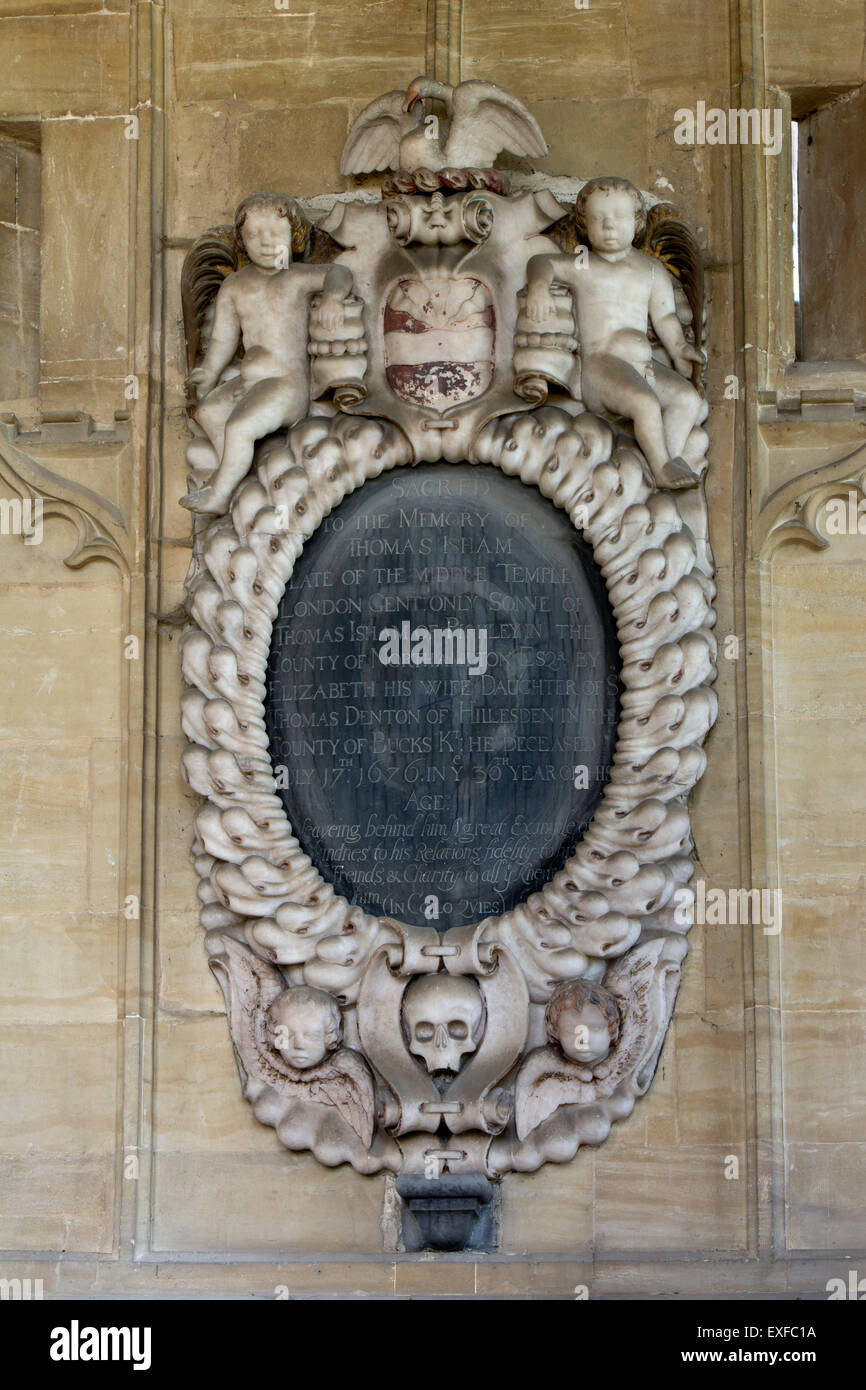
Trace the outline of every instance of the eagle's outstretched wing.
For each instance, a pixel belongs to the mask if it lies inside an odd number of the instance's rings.
[[[212,304],[220,287],[227,275],[238,268],[240,261],[233,227],[222,225],[210,229],[196,240],[185,257],[181,278],[181,294],[188,370],[192,371],[196,365],[209,333],[208,323]]]
[[[375,99],[360,114],[352,124],[343,149],[340,168],[343,175],[367,173],[399,168],[400,139],[420,124],[419,114],[412,115],[404,110],[405,91],[391,91]]]
[[[451,99],[451,124],[444,152],[448,168],[490,167],[501,151],[539,159],[548,153],[548,146],[537,123],[523,104],[508,92],[492,83],[470,80],[455,86]]]
[[[679,291],[676,295],[677,313],[687,335],[698,349],[702,348],[705,320],[703,263],[697,242],[690,228],[673,205],[666,203],[657,203],[648,210],[646,230],[639,249],[660,260],[674,277]],[[693,374],[694,385],[701,386],[703,368],[696,362]]]

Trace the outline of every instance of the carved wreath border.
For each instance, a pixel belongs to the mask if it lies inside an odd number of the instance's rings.
[[[702,744],[716,717],[713,582],[699,566],[697,545],[673,493],[655,489],[635,448],[621,444],[609,460],[593,465],[580,432],[580,418],[550,406],[489,421],[476,439],[469,461],[492,464],[536,487],[568,515],[590,544],[606,584],[620,641],[622,699],[610,777],[590,825],[567,863],[541,890],[502,916],[485,919],[473,932],[476,942],[509,946],[524,972],[532,1002],[544,1003],[559,980],[582,976],[602,979],[609,959],[620,956],[643,935],[688,931],[692,840],[686,798],[706,767]],[[404,435],[386,420],[341,415],[308,418],[259,450],[254,471],[236,490],[229,513],[198,533],[187,587],[190,622],[182,639],[182,725],[189,742],[182,761],[186,782],[207,801],[195,813],[194,863],[200,878],[201,920],[217,941],[228,930],[267,959],[279,961],[290,981],[326,989],[344,1005],[355,1004],[363,971],[379,945],[402,943],[416,930],[369,914],[334,892],[299,846],[278,793],[264,719],[265,684],[272,629],[280,600],[305,542],[341,499],[373,477],[414,460]]]

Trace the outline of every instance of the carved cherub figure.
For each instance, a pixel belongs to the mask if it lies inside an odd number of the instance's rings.
[[[218,514],[225,511],[235,486],[249,471],[256,442],[270,433],[298,422],[308,410],[310,395],[307,339],[309,297],[321,291],[316,316],[324,331],[337,333],[343,321],[344,303],[352,294],[352,274],[345,266],[292,263],[292,255],[303,251],[310,227],[296,201],[284,194],[264,193],[250,196],[237,207],[234,232],[250,263],[227,275],[216,296],[212,329],[203,361],[187,376],[188,385],[198,388],[199,403],[194,413],[217,453],[219,464],[207,486],[182,498],[181,504],[199,513]],[[222,374],[243,346],[238,375],[218,384]]]
[[[682,943],[658,938],[636,946],[609,968],[604,985],[579,978],[561,983],[550,997],[545,1016],[549,1045],[530,1052],[519,1071],[515,1088],[515,1129],[520,1142],[564,1106],[595,1106],[611,1097],[618,1119],[629,1113],[637,1096],[644,1093],[652,1078],[673,1006],[678,980]]]
[[[286,988],[281,972],[231,937],[223,936],[217,943],[221,948],[210,962],[226,997],[229,1026],[245,1093],[259,1121],[273,1126],[288,1148],[310,1148],[332,1163],[350,1161],[363,1172],[373,1136],[375,1103],[372,1076],[360,1055],[342,1045],[342,1015],[336,1000],[325,991],[303,985]]]
[[[277,1090],[288,1098],[334,1107],[345,1123],[369,1144],[372,1134],[372,1090],[366,1066],[356,1054],[342,1047],[342,1015],[334,998],[323,990],[301,985],[284,989],[267,1009],[266,1035],[269,1043],[285,1064],[284,1078],[275,1078]],[[277,1127],[281,1138],[285,1138],[286,1124]]]
[[[588,181],[578,196],[573,216],[579,236],[590,245],[580,247],[577,255],[543,255],[532,257],[527,266],[526,318],[540,326],[556,318],[556,304],[550,288],[555,281],[572,289],[581,361],[581,396],[588,410],[625,416],[633,422],[635,436],[659,486],[676,489],[693,487],[699,479],[682,454],[692,429],[706,416],[707,406],[689,380],[695,364],[705,361],[702,352],[687,340],[676,311],[675,281],[660,259],[637,250],[634,243],[643,239],[648,214],[641,193],[625,179],[601,178]],[[650,325],[671,359],[672,367],[654,360],[648,330]]]

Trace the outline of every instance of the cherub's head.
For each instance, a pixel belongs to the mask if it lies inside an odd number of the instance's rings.
[[[589,244],[595,252],[613,254],[625,251],[637,240],[642,237],[646,227],[646,206],[639,190],[627,180],[615,177],[605,177],[589,180],[580,190],[574,207],[574,224],[578,237]]]
[[[612,993],[601,985],[578,979],[565,982],[556,988],[547,1006],[545,1019],[549,1041],[558,1046],[568,1059],[589,1066],[602,1061],[619,1039],[621,1023],[618,1005]]]
[[[340,1010],[335,1000],[326,992],[306,986],[297,986],[288,989],[278,996],[268,1011],[268,1030],[270,1042],[288,1065],[296,1069],[306,1069],[318,1065],[341,1042],[342,1026]]]
[[[258,193],[245,198],[238,207],[235,216],[235,235],[239,248],[244,249],[251,262],[263,270],[274,270],[285,268],[291,261],[293,256],[303,253],[307,243],[310,225],[297,202],[287,195],[276,193]]]

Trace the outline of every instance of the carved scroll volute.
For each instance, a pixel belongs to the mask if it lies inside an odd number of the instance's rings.
[[[514,356],[515,392],[534,406],[544,405],[548,395],[548,382],[560,386],[576,397],[580,395],[580,373],[575,324],[571,293],[566,289],[557,287],[551,294],[556,304],[556,320],[542,331],[526,315],[526,290],[518,293],[518,315],[514,341]]]
[[[510,1114],[494,1088],[508,1073],[523,1052],[528,1034],[529,1014],[529,995],[523,975],[507,949],[498,949],[493,970],[479,979],[486,1012],[486,1027],[477,1051],[444,1092],[443,1100],[450,1104],[459,1103],[460,1110],[445,1116],[446,1125],[454,1135],[477,1129],[490,1134],[501,1132]]]

